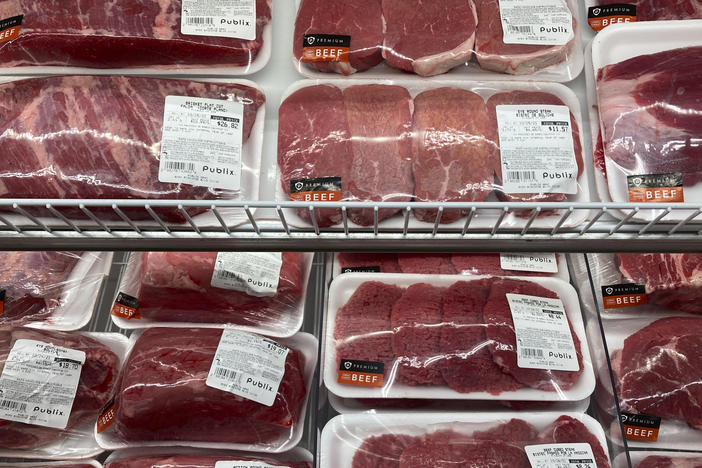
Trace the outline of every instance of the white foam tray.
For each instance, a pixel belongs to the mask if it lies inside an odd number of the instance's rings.
[[[440,400],[500,400],[523,401],[578,401],[588,398],[595,389],[595,380],[577,294],[571,285],[559,279],[532,277],[510,277],[516,279],[533,282],[557,293],[564,305],[573,329],[580,341],[583,360],[583,372],[571,389],[560,392],[552,392],[529,388],[524,388],[495,395],[485,392],[460,393],[446,386],[409,386],[394,382],[389,387],[377,388],[360,387],[338,384],[337,379],[338,367],[336,359],[335,341],[333,335],[336,316],[339,309],[344,306],[359,286],[366,281],[377,281],[402,287],[424,282],[437,286],[447,287],[458,281],[467,281],[481,279],[487,276],[474,276],[469,278],[462,275],[429,275],[360,273],[349,273],[340,276],[333,280],[329,289],[327,310],[325,314],[325,329],[323,341],[323,381],[329,391],[343,398],[410,398]]]
[[[254,458],[258,457],[284,461],[301,461],[312,462],[313,458],[311,453],[303,448],[297,447],[283,454],[271,454],[259,455],[249,453],[186,447],[140,447],[115,451],[110,454],[105,461],[105,466],[112,462],[131,458],[159,456],[170,457],[184,455],[199,455],[206,456],[221,457],[221,460],[236,461],[236,457],[247,457]]]

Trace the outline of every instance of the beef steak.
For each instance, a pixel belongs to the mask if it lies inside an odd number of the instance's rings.
[[[275,459],[263,456],[241,455],[231,453],[218,456],[206,455],[175,455],[169,456],[163,455],[159,456],[155,455],[150,455],[132,456],[111,461],[104,465],[105,468],[157,468],[161,467],[178,468],[215,468],[217,461],[257,462],[263,465],[254,465],[256,466],[269,466],[291,468],[312,468],[310,463],[306,462],[292,462]]]

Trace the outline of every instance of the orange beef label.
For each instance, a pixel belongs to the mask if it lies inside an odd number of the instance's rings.
[[[292,180],[290,184],[290,197],[291,201],[319,202],[326,201],[342,201],[341,177],[321,177],[323,178],[304,179]]]
[[[323,62],[349,62],[350,43],[351,37],[343,35],[313,34],[304,35],[303,42],[302,62],[306,63]]]
[[[138,299],[121,292],[120,292],[115,300],[115,301],[111,310],[111,315],[123,318],[127,320],[136,319],[141,319],[138,307]]]
[[[19,15],[17,16],[0,20],[0,43],[7,42],[14,39],[18,37],[20,32],[21,26],[23,19],[23,15]]]
[[[669,174],[659,174],[637,175],[627,177],[627,183],[629,194],[629,201],[633,203],[680,203],[684,202],[682,173],[671,173]]]
[[[104,407],[99,416],[97,420],[97,433],[101,433],[105,430],[114,422],[115,414],[115,409],[114,396],[108,404]]]
[[[365,387],[383,387],[384,363],[380,362],[362,361],[342,359],[340,365],[337,382],[344,385],[349,385]]]
[[[588,22],[591,28],[596,31],[600,31],[611,24],[636,22],[636,6],[631,4],[612,4],[592,7],[588,8]]]
[[[656,442],[657,440],[661,421],[660,417],[642,414],[635,414],[623,412],[621,416],[622,425],[624,429],[625,436],[627,440],[633,440],[651,442]]]
[[[633,307],[639,306],[647,304],[647,298],[645,285],[639,284],[619,284],[617,285],[602,286],[603,305],[605,309],[613,309]]]

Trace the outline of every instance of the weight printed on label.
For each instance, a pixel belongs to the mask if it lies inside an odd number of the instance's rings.
[[[0,378],[0,419],[60,429],[66,428],[77,389],[83,364],[85,363],[85,352],[62,347],[40,341],[21,339],[16,341],[8,356]]]
[[[239,461],[233,460],[231,461],[225,460],[215,462],[215,468],[286,468],[280,465],[272,465],[264,462],[252,461]]]
[[[504,43],[509,44],[544,45],[564,45],[571,41],[574,37],[572,21],[572,15],[565,0],[499,0]]]
[[[214,36],[234,38],[248,40],[255,40],[257,19],[256,12],[256,0],[183,0],[181,11],[181,33],[187,35]]]
[[[553,444],[533,445],[525,446],[524,448],[532,468],[597,468],[591,446],[587,443],[571,443],[569,444]]]
[[[181,183],[212,188],[218,188],[239,191],[241,184],[241,167],[243,128],[243,104],[235,101],[179,96],[167,96],[165,101],[164,120],[159,169],[159,182]]]
[[[508,193],[553,193],[576,194],[578,169],[576,160],[569,107],[565,106],[539,105],[497,105],[496,110],[497,115],[503,182],[503,192]]]
[[[514,324],[517,345],[518,367],[523,368],[570,371],[579,371],[579,366],[576,351],[564,307],[561,299],[556,299],[525,295],[508,293],[507,297]]]
[[[500,262],[501,268],[505,270],[522,271],[550,273],[558,273],[558,267],[555,253],[500,253]]]
[[[224,330],[206,381],[206,385],[240,396],[267,406],[272,406],[275,400],[280,383],[284,375],[286,359],[289,349],[269,339],[243,332],[232,330]]]
[[[211,286],[219,288],[241,291],[253,296],[262,297],[275,295],[278,287],[282,262],[282,256],[281,252],[261,253],[239,252],[220,252],[217,256],[211,281]]]

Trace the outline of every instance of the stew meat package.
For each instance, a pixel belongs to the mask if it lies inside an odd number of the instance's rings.
[[[337,365],[343,360],[363,361],[382,364],[384,371],[382,386],[387,389],[396,384],[412,386],[446,386],[459,393],[486,392],[496,395],[524,388],[532,388],[552,392],[568,391],[584,371],[580,342],[567,319],[563,320],[561,333],[574,351],[568,366],[574,370],[559,370],[555,367],[526,365],[521,360],[525,355],[544,356],[546,352],[539,349],[518,346],[516,334],[520,332],[513,319],[513,301],[525,304],[534,299],[559,299],[556,293],[535,283],[507,278],[485,278],[471,281],[458,281],[446,289],[419,282],[406,288],[376,281],[368,281],[361,284],[346,303],[336,314],[333,332]]]
[[[104,466],[106,468],[156,468],[160,467],[179,468],[216,468],[217,462],[234,462],[232,466],[244,468],[312,468],[311,463],[305,462],[291,462],[255,456],[249,454],[240,456],[235,453],[227,455],[216,456],[200,455],[147,456],[133,457],[125,458],[107,462]],[[251,464],[237,462],[250,462]]]
[[[471,61],[474,55],[480,68],[503,73],[525,75],[565,61],[574,53],[577,24],[566,2],[547,1],[540,5],[532,5],[529,14],[539,15],[538,7],[550,10],[555,19],[551,25],[558,24],[561,34],[544,40],[534,33],[533,29],[541,25],[525,18],[523,10],[515,19],[519,24],[511,24],[509,34],[504,34],[501,7],[507,16],[516,7],[506,0],[371,0],[364,2],[351,2],[344,0],[301,0],[295,26],[293,55],[296,62],[319,71],[341,73],[345,75],[368,70],[383,62],[394,68],[424,76],[442,74]],[[520,37],[512,37],[516,31],[522,32]]]
[[[493,91],[486,103],[482,96],[468,90],[448,87],[424,90],[412,98],[406,88],[393,85],[356,85],[341,89],[329,83],[304,87],[294,92],[283,101],[280,110],[278,158],[282,188],[295,201],[368,201],[483,202],[493,193],[503,201],[563,201],[580,190],[579,179],[583,170],[582,148],[577,120],[559,97],[542,91]],[[321,209],[316,212],[318,226],[327,227],[342,222],[341,210]],[[373,225],[373,210],[349,209],[347,214],[352,222],[363,226]],[[524,123],[534,118],[554,124],[549,129],[524,135]],[[419,221],[435,222],[437,210],[418,209],[413,211]],[[467,214],[454,209],[443,211],[441,223],[450,223]],[[379,211],[379,221],[395,215],[399,210],[385,209]],[[533,143],[527,158],[516,156],[523,153],[525,139]],[[310,222],[310,211],[302,209],[297,212],[303,220]],[[556,140],[559,145],[546,151],[544,142]],[[512,150],[516,141],[520,141],[520,152]],[[541,131],[553,132],[546,137]]]
[[[653,455],[645,458],[634,467],[637,468],[697,468],[702,466],[702,456],[698,457],[688,456],[690,457],[678,457],[674,455],[669,456],[665,455]]]
[[[220,329],[152,328],[143,332],[136,341],[125,364],[115,401],[115,417],[111,429],[115,437],[125,443],[164,442],[201,442],[251,445],[259,449],[263,447],[274,449],[292,438],[294,428],[302,423],[300,411],[306,395],[306,390],[303,372],[304,358],[299,351],[291,348],[284,359],[284,374],[269,406],[209,385],[209,374],[223,334]],[[240,368],[229,370],[220,367],[217,376],[234,381]]]
[[[242,144],[248,140],[259,108],[265,104],[265,97],[260,91],[244,85],[199,82],[140,77],[108,76],[57,76],[10,82],[0,85],[0,102],[4,103],[0,113],[0,145],[6,149],[7,158],[0,172],[1,198],[163,199],[189,199],[194,200],[223,198],[228,191],[177,183],[160,182],[159,160],[164,158],[160,151],[164,126],[164,111],[167,97],[180,96],[208,99],[203,104],[213,105],[210,100],[231,101],[243,104]],[[175,209],[153,209],[166,221],[185,222],[184,216]],[[146,210],[123,208],[123,212],[134,219],[151,219]],[[71,218],[86,217],[79,209],[58,209]],[[105,208],[102,217],[118,217],[115,213]],[[174,167],[189,171],[186,163],[174,162]],[[196,210],[190,210],[191,215],[198,214]]]
[[[11,332],[0,332],[0,371],[4,370],[8,362],[8,356],[18,340],[30,340],[85,353],[85,360],[79,372],[79,378],[65,430],[42,425],[27,424],[10,420],[0,419],[0,447],[7,449],[35,449],[69,435],[83,426],[96,420],[100,411],[110,398],[117,382],[119,371],[119,357],[103,344],[96,340],[82,335],[57,332],[48,332],[24,329],[16,329]],[[56,394],[52,400],[56,405],[56,415],[60,410],[58,401],[63,399],[64,394]],[[32,395],[32,403],[37,404],[37,390],[32,389],[25,392]],[[4,400],[3,408],[22,406],[20,401],[16,406],[9,400]],[[10,395],[9,388],[5,388],[4,395]],[[53,383],[59,387],[58,378]],[[92,435],[92,425],[88,430]]]
[[[36,66],[63,66],[97,68],[156,67],[172,69],[210,66],[229,67],[250,65],[260,53],[263,45],[263,29],[271,20],[271,0],[251,0],[243,2],[243,20],[250,24],[249,30],[218,32],[220,16],[230,15],[225,7],[200,11],[202,2],[194,2],[187,0],[112,0],[107,3],[89,4],[78,2],[63,2],[59,4],[52,0],[1,0],[0,5],[0,21],[18,18],[15,22],[17,30],[9,41],[0,41],[0,61],[3,67]],[[181,11],[187,7],[198,13],[181,19]],[[123,10],[129,14],[118,14]]]

